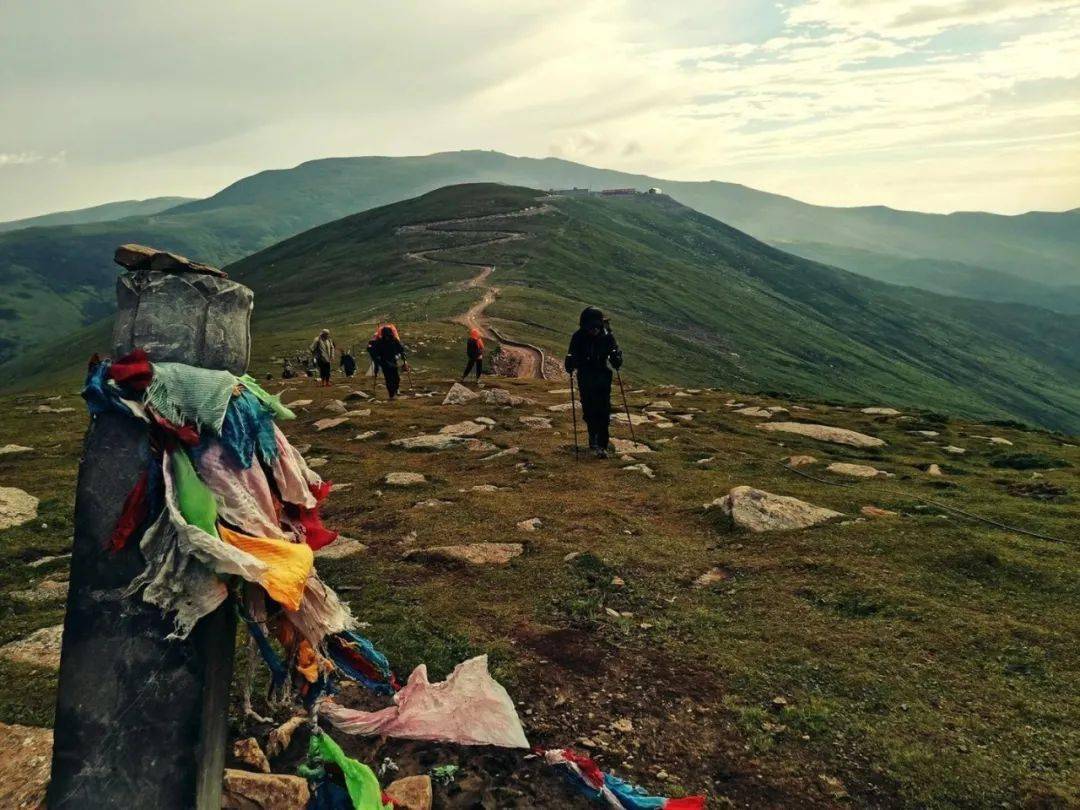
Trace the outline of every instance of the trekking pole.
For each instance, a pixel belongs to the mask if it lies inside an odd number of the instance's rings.
[[[573,420],[573,429],[575,453],[575,459],[579,461],[580,460],[577,428],[576,411],[576,406],[574,394],[574,376],[572,370],[570,373],[570,399],[572,408]]]
[[[632,440],[636,442],[636,437],[627,402],[625,391],[619,370],[616,368],[616,374],[620,388],[621,393],[624,404],[624,408],[626,415],[629,428],[631,434]]]

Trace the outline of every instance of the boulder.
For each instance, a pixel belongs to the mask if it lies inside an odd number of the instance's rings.
[[[342,414],[349,410],[343,401],[334,399],[336,400],[331,400],[324,405],[324,410],[334,413]]]
[[[966,449],[956,446],[952,445],[948,445],[943,448],[944,452],[955,455],[961,455],[967,453]]]
[[[396,810],[431,810],[433,802],[432,786],[430,777],[426,775],[419,775],[406,777],[396,780],[386,787],[384,792],[392,799]]]
[[[535,416],[521,416],[518,421],[531,430],[548,429],[552,429],[552,424],[550,418]]]
[[[472,565],[503,565],[523,553],[523,545],[515,543],[478,543],[458,545],[444,546],[412,550],[405,553],[404,558],[424,561],[445,562]]]
[[[227,274],[217,268],[191,260],[181,255],[133,243],[119,246],[114,253],[114,262],[129,270],[142,272],[151,271],[167,273],[194,273],[226,278]]]
[[[943,473],[939,465],[935,463],[928,464],[928,466],[926,471],[928,475],[936,477],[942,477]]]
[[[320,468],[329,463],[329,459],[324,457],[315,457],[307,460],[307,464],[310,469],[315,469]]]
[[[313,425],[316,431],[319,432],[337,427],[349,422],[349,418],[345,416],[341,417],[321,419],[316,421]]]
[[[344,402],[367,400],[372,397],[367,392],[360,390],[354,390],[345,395],[343,398]]]
[[[648,478],[652,479],[655,478],[655,472],[643,462],[622,467],[623,471],[639,472]]]
[[[470,491],[487,493],[496,492],[500,489],[498,486],[491,484],[482,484],[480,485],[475,485],[470,488]]]
[[[36,518],[39,499],[22,490],[14,487],[0,487],[0,530],[20,525]]]
[[[256,771],[269,774],[271,769],[268,761],[257,740],[253,736],[233,742],[233,758],[240,763]]]
[[[612,415],[612,421],[623,424],[641,425],[650,423],[650,419],[644,415],[636,414],[630,414],[628,419],[627,414],[623,412],[618,412]]]
[[[475,417],[472,421],[489,427],[494,427],[496,424],[495,420],[489,417],[484,416]]]
[[[861,408],[861,413],[869,415],[888,416],[897,416],[901,414],[901,411],[888,407],[867,407],[862,409]]]
[[[466,437],[443,434],[426,434],[391,441],[392,446],[409,450],[432,451],[440,451],[463,446],[470,446],[474,443],[479,444],[477,440]]]
[[[645,406],[647,410],[669,410],[673,407],[670,402],[666,400],[656,400]]]
[[[800,435],[819,440],[861,448],[866,448],[883,446],[887,443],[881,439],[851,430],[818,424],[791,422],[778,422],[758,425],[758,429],[773,432],[777,431]]]
[[[792,497],[774,494],[747,486],[736,486],[725,496],[713,502],[739,527],[754,532],[777,531],[808,528],[841,517],[841,513],[825,508],[816,506]]]
[[[446,395],[442,404],[447,405],[461,405],[478,398],[478,394],[460,383],[454,383]]]
[[[542,526],[542,521],[538,518],[534,517],[529,519],[518,522],[516,525],[519,530],[530,532],[534,532]]]
[[[313,400],[309,399],[300,399],[287,403],[286,407],[294,411],[312,404]]]
[[[488,426],[470,420],[443,426],[439,432],[440,435],[461,436],[474,436],[485,431]]]
[[[334,560],[341,559],[363,553],[367,550],[367,546],[356,540],[348,538],[340,535],[335,541],[315,551],[314,556],[319,559],[327,559]]]
[[[574,409],[576,403],[567,402],[559,404],[547,406],[547,410],[553,412],[561,412],[570,411]]]
[[[813,465],[817,463],[817,459],[815,457],[808,455],[793,455],[786,458],[785,460],[788,466],[792,468],[798,468]]]
[[[390,472],[383,478],[383,483],[390,486],[401,487],[407,487],[419,485],[426,483],[427,479],[423,474],[412,472]]]
[[[642,443],[620,438],[613,438],[610,440],[616,454],[646,454],[655,452],[649,446]]]
[[[371,408],[362,409],[350,410],[345,413],[344,416],[350,418],[363,418],[371,415]]]
[[[8,643],[0,647],[0,658],[16,662],[33,665],[55,670],[59,669],[63,628],[63,624],[39,629],[28,636]]]
[[[299,715],[291,718],[270,732],[267,738],[266,751],[267,757],[276,757],[283,753],[289,746],[296,731],[304,725],[307,720],[305,716]]]
[[[53,741],[52,731],[48,729],[0,723],[0,807],[12,810],[37,810],[45,807],[44,800],[50,776]]]
[[[297,776],[278,774],[255,773],[232,769],[226,769],[224,775],[221,810],[306,810],[310,796],[307,780]]]
[[[0,448],[0,456],[7,455],[21,454],[22,453],[31,452],[34,448],[19,445],[17,444],[6,444]]]
[[[897,512],[870,505],[865,505],[860,510],[861,514],[865,516],[877,519],[882,518],[894,517],[899,516]]]
[[[686,413],[682,414],[674,414],[673,418],[681,421],[685,423],[692,422],[694,418],[693,414]]]
[[[535,405],[535,401],[521,396],[512,394],[508,391],[503,389],[486,389],[478,395],[485,404],[501,406],[508,406]]]
[[[827,465],[826,471],[836,474],[859,478],[890,477],[889,473],[875,468],[871,466],[847,463],[837,462]]]

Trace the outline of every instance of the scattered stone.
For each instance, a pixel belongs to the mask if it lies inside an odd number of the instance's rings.
[[[325,404],[324,409],[333,413],[344,414],[348,409],[343,401],[334,399]]]
[[[765,410],[769,411],[770,413],[775,415],[780,414],[788,414],[789,412],[788,408],[781,406],[766,406]]]
[[[440,429],[440,435],[459,436],[474,436],[487,430],[487,426],[468,419],[467,421],[447,425]]]
[[[371,415],[371,408],[366,408],[364,409],[359,409],[347,411],[343,416],[350,418],[363,418]]]
[[[75,411],[75,409],[71,407],[65,407],[57,408],[47,405],[41,405],[36,408],[36,413],[49,414],[58,414],[71,413]]]
[[[370,430],[360,433],[353,437],[352,441],[366,441],[371,439],[378,435],[378,431]]]
[[[325,430],[331,429],[347,423],[350,419],[346,416],[321,419],[316,421],[313,425],[316,431],[321,432]]]
[[[508,406],[535,405],[535,401],[527,398],[512,394],[505,389],[487,389],[483,391],[478,395],[485,404],[501,406]]]
[[[940,436],[940,433],[938,431],[928,430],[914,430],[908,432],[914,435],[922,436],[928,438],[935,438]]]
[[[42,628],[21,639],[10,642],[0,647],[0,658],[16,662],[39,666],[55,670],[59,668],[63,624]]]
[[[932,463],[928,466],[926,471],[928,475],[936,477],[942,477],[943,473],[939,465],[935,463]]]
[[[307,460],[308,467],[312,469],[316,469],[324,466],[329,463],[329,459],[324,457],[315,457]]]
[[[669,401],[665,400],[659,400],[651,402],[645,406],[645,410],[652,410],[656,411],[665,410],[669,410],[673,407]]]
[[[736,486],[725,496],[714,501],[712,505],[718,506],[737,526],[755,532],[801,529],[807,528],[844,516],[840,513],[826,508],[816,506],[792,497],[777,495],[747,486]]]
[[[291,410],[295,410],[300,409],[312,404],[313,400],[309,399],[299,399],[292,402],[286,404],[286,407]]]
[[[768,419],[772,416],[771,412],[763,408],[755,406],[751,406],[735,410],[734,413],[748,417]]]
[[[628,419],[627,414],[623,412],[618,412],[612,415],[612,421],[624,424],[641,425],[648,424],[652,421],[648,417],[638,414],[630,414]]]
[[[481,458],[481,461],[490,461],[499,458],[518,454],[520,452],[520,448],[516,447],[509,447],[487,456]]]
[[[631,719],[627,718],[620,718],[612,723],[610,727],[613,730],[622,733],[631,733],[635,730]]]
[[[433,498],[420,501],[415,504],[413,508],[440,508],[444,506],[451,505],[451,501],[436,499]]]
[[[59,560],[67,560],[71,558],[71,553],[67,553],[65,554],[44,556],[26,564],[32,568],[37,568]]]
[[[461,405],[478,398],[478,394],[463,385],[459,383],[454,383],[446,395],[442,404],[447,405]]]
[[[542,521],[538,518],[534,517],[529,519],[518,522],[516,525],[519,530],[529,532],[533,532],[542,527]]]
[[[493,427],[496,425],[496,421],[489,417],[483,416],[475,417],[472,421],[485,426],[489,427]]]
[[[28,604],[37,604],[66,599],[69,588],[68,580],[60,580],[44,579],[33,588],[11,592],[10,596],[15,599]]]
[[[427,479],[423,474],[412,472],[390,472],[383,478],[383,483],[390,486],[401,487],[407,487],[419,485],[427,483]]]
[[[610,580],[610,585],[613,587],[620,588],[625,587],[625,580],[621,577],[615,576]]]
[[[404,558],[426,561],[460,563],[471,565],[504,565],[523,553],[524,547],[517,543],[478,543],[436,547],[412,550],[405,553]]]
[[[314,552],[314,556],[319,559],[324,559],[335,560],[342,559],[366,552],[367,546],[356,540],[343,536],[339,536],[335,541],[321,548]]]
[[[814,457],[809,455],[792,455],[785,459],[787,466],[794,468],[799,468],[816,464],[818,460]]]
[[[771,432],[780,431],[804,436],[824,441],[862,448],[883,446],[887,443],[881,439],[851,430],[818,424],[791,422],[778,422],[758,425],[757,428]]]
[[[655,472],[650,467],[643,463],[636,463],[638,464],[629,465],[622,468],[623,471],[639,472],[650,479],[655,479]]]
[[[401,778],[386,786],[385,793],[393,800],[394,806],[398,810],[431,810],[433,803],[433,794],[431,780],[428,775],[419,775]]]
[[[0,456],[7,455],[19,454],[28,452],[32,452],[33,448],[14,444],[8,444],[0,447]]]
[[[563,560],[565,562],[570,562],[580,556],[581,556],[582,552],[578,551],[574,551],[564,555]]]
[[[487,493],[492,492],[496,492],[500,489],[498,486],[490,484],[484,484],[480,485],[475,485],[470,488],[470,491],[477,492],[483,492]]]
[[[948,445],[942,448],[944,452],[956,455],[964,454],[968,451],[964,448],[952,445]]]
[[[686,423],[692,422],[694,418],[693,414],[674,414],[672,417]]]
[[[862,409],[861,408],[861,413],[869,415],[888,416],[897,416],[901,415],[901,411],[888,407],[867,407]]]
[[[526,426],[529,430],[546,429],[552,429],[552,424],[550,418],[535,416],[523,416],[519,418],[519,422]]]
[[[224,773],[221,810],[306,810],[310,797],[307,780],[302,777],[280,774],[255,773],[234,769],[226,769]]]
[[[694,580],[693,587],[698,588],[706,588],[728,580],[730,576],[729,572],[717,566],[702,574]]]
[[[847,463],[837,462],[827,465],[826,471],[836,474],[859,478],[890,477],[889,473],[875,468],[871,466]]]
[[[423,434],[417,436],[395,440],[390,443],[394,446],[409,450],[432,451],[440,451],[463,446],[468,446],[477,440],[466,437],[445,434]]]
[[[233,749],[233,758],[240,763],[262,773],[269,774],[271,769],[268,761],[257,740],[253,737],[248,737],[234,742]]]
[[[36,518],[38,513],[39,499],[16,487],[0,487],[0,530],[20,525]]]
[[[694,463],[697,465],[703,465],[711,463],[715,460],[715,456],[711,456],[696,460]]]
[[[371,399],[371,397],[367,392],[360,390],[354,390],[345,395],[343,399],[346,402]]]
[[[870,505],[865,505],[860,510],[862,515],[873,518],[885,518],[898,516],[897,512]]]
[[[616,453],[621,454],[647,454],[655,452],[648,445],[634,441],[620,438],[612,438],[610,441]]]
[[[1002,437],[989,437],[989,441],[993,444],[1007,446],[1013,446],[1013,442],[1007,439]],[[0,447],[0,453],[3,453],[3,449]]]
[[[567,395],[571,393],[571,388],[561,388],[559,389],[554,389],[547,392],[554,395]]]
[[[663,430],[672,429],[675,427],[674,423],[667,421],[661,421],[655,423],[655,427],[659,429],[665,429]]]
[[[45,807],[45,793],[49,782],[52,756],[53,735],[50,729],[0,723],[0,807],[16,810],[37,810]]]
[[[559,404],[547,406],[547,410],[553,412],[563,412],[573,410],[576,404],[569,402]]]
[[[289,746],[295,733],[308,720],[305,716],[299,715],[291,718],[270,732],[267,739],[266,752],[267,757],[276,757],[283,753]]]

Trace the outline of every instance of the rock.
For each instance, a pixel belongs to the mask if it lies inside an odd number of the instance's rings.
[[[367,392],[360,390],[354,390],[345,395],[343,399],[346,402],[371,399],[371,397]]]
[[[935,438],[941,435],[938,431],[928,430],[914,430],[908,432],[914,435],[922,436],[928,438]]]
[[[487,430],[487,426],[471,420],[465,421],[445,426],[439,430],[440,435],[461,436],[474,436]]]
[[[724,569],[719,567],[715,567],[705,572],[695,579],[693,583],[693,587],[698,588],[706,588],[730,579],[730,574]]]
[[[861,413],[869,415],[888,416],[897,416],[901,414],[901,411],[888,407],[868,407],[861,409]]]
[[[624,471],[639,472],[650,479],[655,479],[655,472],[643,462],[631,465],[625,466],[621,469]]]
[[[483,484],[481,485],[475,485],[470,488],[470,491],[479,492],[484,492],[486,493],[499,491],[499,487],[495,485],[489,484]]]
[[[478,395],[485,404],[501,406],[511,406],[532,405],[536,404],[534,400],[512,394],[505,389],[486,389]]]
[[[8,444],[0,447],[0,456],[7,455],[21,454],[22,453],[31,452],[34,448],[13,444]]]
[[[483,416],[476,417],[471,421],[490,427],[494,427],[496,424],[495,420],[489,417]]]
[[[69,588],[68,580],[56,580],[46,579],[37,584],[34,588],[23,590],[14,591],[10,593],[11,597],[27,604],[37,604],[66,599]]]
[[[331,400],[324,405],[324,410],[334,413],[342,414],[349,410],[343,401],[334,399],[336,400]]]
[[[553,412],[562,412],[574,410],[575,404],[570,402],[569,402],[547,406],[547,410]]]
[[[538,518],[534,517],[529,519],[518,522],[516,525],[519,530],[530,532],[534,532],[542,526],[542,521]]]
[[[618,412],[612,415],[612,421],[624,424],[641,425],[650,423],[651,421],[648,417],[638,414],[629,414],[629,421],[625,412]]]
[[[71,552],[66,554],[56,555],[49,555],[41,557],[26,564],[32,568],[37,568],[58,560],[69,560],[72,556]]]
[[[461,384],[455,382],[450,389],[443,400],[442,404],[447,405],[461,405],[478,398],[478,394]]]
[[[989,441],[993,444],[1007,446],[1013,446],[1013,442],[1007,439],[1002,437],[989,437]],[[4,453],[3,452],[3,448],[0,448],[0,454]]]
[[[632,721],[628,718],[620,718],[612,723],[610,727],[613,730],[622,733],[631,733],[635,730]]]
[[[299,399],[292,402],[286,404],[286,407],[294,411],[312,404],[313,400],[309,399]]]
[[[10,642],[0,647],[0,657],[10,661],[33,665],[55,670],[59,669],[63,624],[42,628],[21,639]]]
[[[694,418],[694,414],[683,413],[685,414],[674,414],[673,418],[681,421],[685,423],[692,422]]]
[[[45,807],[44,800],[50,776],[53,741],[52,731],[47,729],[0,723],[0,807],[12,810],[38,810]]]
[[[490,461],[499,458],[518,454],[520,452],[520,448],[516,447],[509,447],[487,456],[481,458],[481,461]]]
[[[535,416],[523,416],[519,418],[519,422],[526,426],[529,430],[546,429],[552,429],[552,424],[550,418]]]
[[[621,454],[648,454],[654,452],[648,445],[630,440],[619,438],[612,438],[610,441],[616,453]]]
[[[851,430],[818,424],[790,422],[778,422],[758,425],[758,429],[774,432],[778,431],[800,435],[819,440],[861,448],[878,447],[887,444],[883,440]]]
[[[324,466],[329,463],[329,459],[322,457],[313,457],[315,458],[308,459],[307,462],[308,467],[312,469],[316,469]]]
[[[428,481],[423,474],[412,472],[390,472],[383,478],[383,483],[390,486],[401,487],[408,487],[424,484]]]
[[[119,246],[114,253],[114,262],[129,270],[142,272],[153,271],[174,273],[183,272],[209,275],[227,279],[227,274],[217,268],[193,261],[183,256],[142,245],[132,243]]]
[[[693,462],[697,465],[705,465],[711,463],[715,460],[714,456],[704,457]]]
[[[462,563],[470,565],[503,565],[523,553],[523,545],[515,543],[478,543],[458,545],[444,546],[412,550],[405,553],[404,558],[439,562]]]
[[[267,739],[266,750],[267,756],[272,758],[280,755],[288,748],[296,731],[307,721],[306,717],[299,715],[291,718],[270,732]]]
[[[373,438],[378,435],[378,431],[370,430],[360,433],[353,437],[352,441],[366,441]]]
[[[645,406],[645,410],[652,410],[656,411],[663,410],[669,410],[673,407],[669,401],[665,400],[659,400],[651,402]]]
[[[548,393],[555,395],[567,395],[571,393],[571,388],[560,388],[558,389],[551,389]]]
[[[440,451],[460,447],[467,447],[471,449],[478,449],[484,444],[472,438],[442,434],[425,434],[417,436],[395,440],[391,441],[392,446],[409,450],[428,451]]]
[[[224,775],[221,810],[306,810],[310,796],[307,780],[300,777],[280,774],[254,773],[232,769],[226,769]]]
[[[948,445],[942,448],[944,452],[956,455],[964,454],[968,451],[964,448],[952,445]]]
[[[784,459],[789,467],[796,468],[813,465],[817,463],[817,459],[815,457],[808,455],[793,455]]]
[[[37,498],[20,489],[12,487],[0,487],[0,530],[20,525],[36,518],[38,513],[37,509],[39,502]]]
[[[935,463],[931,463],[927,468],[926,473],[931,476],[940,477],[944,475],[939,465]]]
[[[316,431],[320,432],[340,426],[349,422],[349,418],[345,416],[341,417],[320,419],[316,421],[313,425]]]
[[[40,405],[35,409],[37,413],[60,414],[75,412],[75,409],[70,407],[55,408],[55,407],[47,405]]]
[[[843,516],[838,512],[813,505],[792,497],[777,495],[747,486],[736,486],[725,496],[713,502],[740,527],[755,532],[801,529],[808,528]]]
[[[766,419],[771,418],[772,414],[769,410],[754,406],[742,408],[734,411],[737,414],[749,417]]]
[[[672,429],[675,427],[674,423],[667,421],[660,421],[655,423],[655,427],[659,429],[665,429],[663,430]]]
[[[315,551],[314,556],[319,559],[325,559],[336,560],[345,558],[366,552],[367,546],[357,540],[348,538],[340,535],[335,541]]]
[[[262,773],[269,774],[271,769],[268,761],[257,740],[253,737],[248,737],[234,742],[233,749],[233,758],[242,764]]]
[[[897,512],[870,505],[866,505],[861,508],[860,512],[865,516],[873,518],[885,518],[898,516]]]
[[[428,775],[417,775],[403,778],[396,780],[387,786],[384,791],[393,801],[396,810],[431,810],[433,803],[433,796],[431,780]]]
[[[775,415],[780,414],[788,414],[789,412],[788,408],[781,406],[766,406],[765,410],[769,411],[770,413]]]
[[[431,498],[420,501],[414,504],[413,508],[427,509],[434,508],[439,508],[453,504],[449,501]]]
[[[826,471],[836,474],[859,478],[889,477],[889,473],[875,468],[871,466],[847,463],[837,462],[827,465]]]
[[[365,409],[348,410],[343,416],[350,418],[363,418],[371,415],[371,411],[370,407]]]

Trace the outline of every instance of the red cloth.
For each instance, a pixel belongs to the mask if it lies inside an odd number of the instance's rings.
[[[198,445],[200,440],[198,429],[191,425],[178,426],[162,417],[152,407],[147,407],[146,409],[156,425],[168,434],[174,437],[184,444],[190,446]]]
[[[313,508],[306,508],[293,504],[285,503],[286,515],[293,521],[299,524],[303,531],[306,543],[315,551],[335,541],[339,534],[326,528],[322,523],[319,513],[319,506],[327,497],[332,487],[332,482],[324,481],[317,485],[310,485],[309,489],[317,501],[317,505]]]
[[[580,769],[583,775],[594,788],[601,788],[604,784],[604,775],[596,763],[589,757],[578,753],[570,749],[563,749],[563,756],[566,760],[576,764]]]
[[[137,348],[131,352],[113,363],[109,370],[109,377],[121,386],[135,392],[143,392],[149,385],[153,376],[153,371],[146,353],[143,349]]]
[[[131,537],[146,519],[148,509],[147,498],[147,491],[149,479],[148,471],[144,470],[134,486],[125,499],[120,517],[107,543],[107,547],[110,552],[116,553],[125,548]]]

